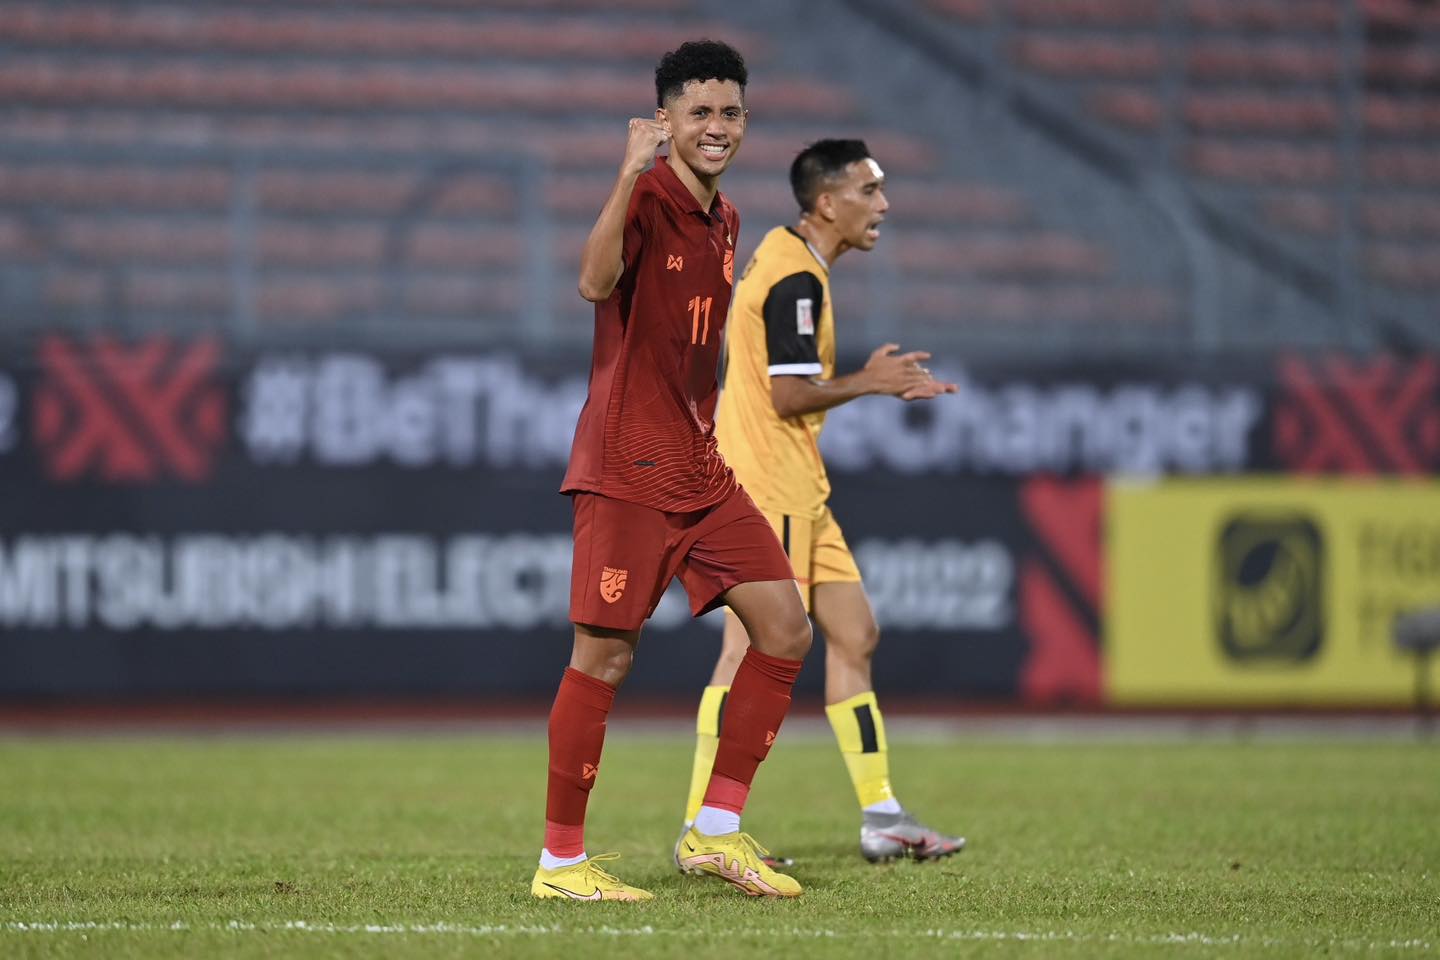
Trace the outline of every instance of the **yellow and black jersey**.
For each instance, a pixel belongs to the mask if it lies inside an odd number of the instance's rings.
[[[716,433],[722,455],[744,487],[762,508],[790,515],[820,518],[831,491],[817,443],[826,417],[824,411],[783,419],[776,413],[771,396],[770,377],[792,375],[829,379],[835,376],[835,345],[828,266],[797,232],[787,227],[772,229],[761,242],[735,288],[725,342],[725,380],[716,415]]]

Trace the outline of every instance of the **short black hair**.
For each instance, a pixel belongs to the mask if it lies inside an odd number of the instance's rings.
[[[664,107],[666,100],[680,94],[687,83],[693,80],[703,82],[713,79],[724,81],[735,81],[743,94],[748,78],[748,72],[743,57],[731,46],[721,41],[705,39],[684,43],[675,50],[665,53],[655,71],[657,107]]]
[[[818,197],[824,190],[827,182],[841,177],[850,164],[871,157],[865,141],[856,139],[824,139],[811,144],[798,154],[790,167],[790,181],[795,198],[803,212],[811,212]]]

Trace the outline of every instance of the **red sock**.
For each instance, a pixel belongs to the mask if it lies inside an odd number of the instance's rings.
[[[566,667],[549,719],[549,771],[547,789],[545,847],[552,855],[562,858],[578,856],[584,852],[583,828],[589,792],[595,782],[603,746],[607,715],[614,701],[615,688],[575,669]]]
[[[742,813],[757,766],[768,754],[791,702],[791,692],[803,662],[765,655],[750,647],[738,668],[726,700],[717,753],[703,804],[737,813]]]

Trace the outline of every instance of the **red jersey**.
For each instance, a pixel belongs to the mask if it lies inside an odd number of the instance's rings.
[[[595,335],[588,396],[579,418],[562,492],[591,492],[668,512],[689,512],[710,506],[728,497],[737,484],[719,452],[714,433],[720,341],[732,296],[734,247],[740,222],[735,208],[719,192],[707,213],[663,157],[637,179],[627,213],[622,247],[623,273],[611,297],[595,306]]]

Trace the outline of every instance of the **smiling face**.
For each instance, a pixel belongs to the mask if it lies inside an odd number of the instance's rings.
[[[832,182],[817,199],[817,208],[821,210],[843,242],[850,247],[867,251],[873,249],[879,238],[879,227],[889,206],[884,191],[885,176],[875,159],[867,158],[846,165],[843,175]]]
[[[741,87],[735,81],[705,80],[690,80],[679,94],[668,99],[664,107],[656,111],[656,119],[667,127],[670,134],[673,154],[701,181],[713,181],[720,176],[734,159],[744,135],[747,113],[744,107]]]

